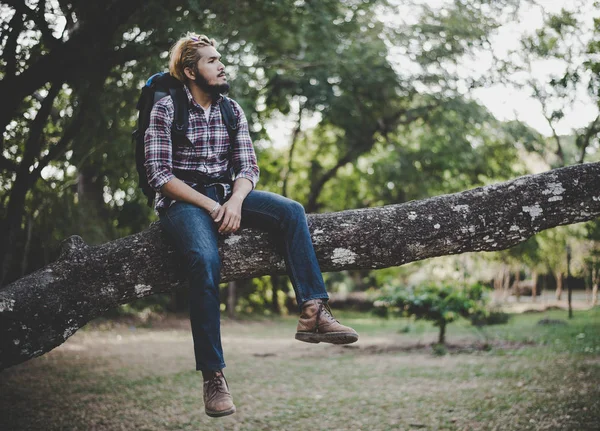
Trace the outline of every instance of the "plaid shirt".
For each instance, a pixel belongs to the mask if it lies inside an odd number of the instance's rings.
[[[221,97],[212,103],[208,123],[203,109],[193,98],[188,88],[184,86],[189,102],[189,123],[187,137],[194,146],[172,146],[171,129],[174,112],[174,105],[171,97],[164,97],[153,105],[149,126],[145,134],[145,166],[149,185],[156,191],[155,210],[157,215],[161,209],[168,208],[174,201],[160,193],[160,188],[174,177],[173,170],[182,170],[200,173],[210,179],[227,176],[230,165],[233,169],[234,179],[245,178],[251,181],[254,188],[259,178],[259,170],[245,115],[239,104],[232,100],[232,107],[238,122],[237,140],[232,149],[230,158],[229,148],[230,144],[226,126],[222,119],[218,103]],[[226,198],[231,194],[231,185],[223,184]],[[193,188],[196,184],[185,181]]]

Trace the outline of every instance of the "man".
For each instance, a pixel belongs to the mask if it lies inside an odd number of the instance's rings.
[[[187,136],[192,145],[172,146],[171,129],[174,110],[172,98],[166,96],[155,104],[145,136],[145,166],[149,183],[157,193],[155,207],[162,226],[185,261],[189,272],[190,298],[190,316],[197,370],[203,371],[205,412],[210,416],[217,417],[235,413],[235,408],[222,370],[225,366],[220,335],[220,305],[219,301],[220,263],[217,244],[218,236],[236,232],[241,224],[273,230],[281,240],[281,248],[300,309],[296,339],[312,343],[325,342],[343,344],[356,342],[359,336],[353,329],[342,325],[334,319],[327,304],[328,297],[310,237],[303,207],[297,202],[273,193],[255,190],[259,172],[246,118],[239,104],[231,100],[238,123],[237,140],[230,146],[229,137],[219,109],[223,94],[229,89],[223,65],[212,38],[189,33],[174,44],[170,53],[169,72],[183,83],[189,102],[189,124]]]

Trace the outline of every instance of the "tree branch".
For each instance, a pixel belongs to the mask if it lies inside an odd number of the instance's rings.
[[[24,16],[18,9],[15,13],[8,26],[9,30],[3,56],[6,62],[5,76],[16,76],[17,62],[18,58],[16,54],[16,50],[18,45],[18,38],[24,27]]]
[[[36,156],[40,154],[41,148],[44,141],[42,136],[43,134],[43,130],[48,118],[52,113],[54,101],[60,91],[62,83],[58,82],[53,84],[45,98],[42,100],[40,108],[37,112],[35,119],[32,121],[28,138],[26,142],[24,155],[20,165],[19,172],[20,175],[27,175],[28,171]]]
[[[598,115],[593,121],[586,129],[585,135],[579,135],[576,142],[581,151],[578,163],[584,163],[586,151],[588,147],[593,136],[597,135],[600,131],[600,115]]]
[[[10,171],[15,172],[17,169],[17,164],[11,160],[8,159],[3,156],[0,155],[0,172],[5,171]]]
[[[308,216],[312,238],[322,271],[338,271],[346,269],[375,269],[400,265],[437,256],[457,254],[472,251],[491,251],[509,248],[548,228],[590,220],[600,216],[600,163],[586,163],[553,170],[541,174],[524,176],[514,180],[447,195],[396,205]],[[97,246],[87,246],[80,237],[71,237],[63,243],[62,253],[57,261],[12,283],[0,291],[0,369],[20,363],[49,351],[62,343],[86,323],[114,307],[149,295],[172,291],[185,281],[186,275],[182,262],[163,235],[159,223],[154,223],[145,231]],[[245,228],[239,233],[219,240],[219,250],[222,262],[222,282],[284,272],[284,259],[276,250],[274,238],[266,232]]]
[[[292,138],[289,151],[287,167],[284,174],[282,189],[282,195],[286,197],[288,196],[287,191],[287,186],[289,177],[292,171],[294,150],[299,136],[301,131],[302,117],[303,112],[305,104],[300,104],[298,116],[297,124],[293,132]]]

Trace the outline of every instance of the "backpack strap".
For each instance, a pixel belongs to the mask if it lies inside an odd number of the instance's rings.
[[[174,107],[174,113],[171,132],[173,144],[187,146],[192,146],[192,144],[189,140],[186,135],[188,129],[189,121],[188,99],[183,86],[169,88],[169,93],[173,101]]]
[[[233,151],[233,146],[235,145],[238,132],[238,126],[237,117],[234,112],[232,107],[232,103],[230,99],[225,96],[222,96],[222,99],[219,105],[222,118],[226,126],[229,138],[229,142],[228,157],[230,164],[228,169],[230,177],[234,178],[234,169],[231,164],[231,160]]]
[[[236,140],[238,129],[237,118],[234,112],[232,107],[231,100],[225,96],[222,96],[222,100],[219,104],[222,117],[227,129],[230,141],[230,149],[234,144]]]

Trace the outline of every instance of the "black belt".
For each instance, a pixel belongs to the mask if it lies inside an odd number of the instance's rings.
[[[206,194],[205,190],[208,185],[219,184],[227,184],[232,185],[232,179],[224,176],[216,177],[210,177],[206,175],[196,171],[178,170],[174,170],[173,172],[175,176],[181,180],[191,183],[195,184],[194,188],[201,193]]]
[[[217,183],[228,184],[232,184],[232,179],[225,176],[214,177],[210,177],[206,175],[196,171],[174,170],[173,172],[176,177],[184,181],[201,185],[205,186],[211,184]]]

